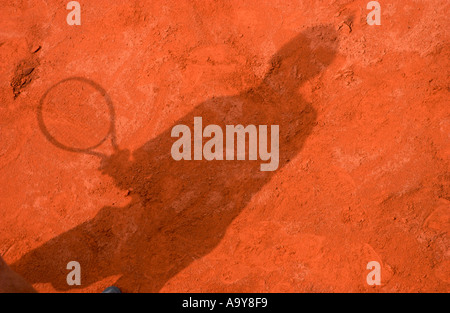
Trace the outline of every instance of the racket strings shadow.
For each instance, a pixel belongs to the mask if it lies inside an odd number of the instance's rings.
[[[115,152],[119,151],[116,138],[115,111],[113,103],[110,97],[104,88],[95,82],[87,78],[74,76],[65,79],[55,84],[47,90],[40,100],[37,110],[37,117],[38,125],[42,133],[50,143],[63,150],[70,151],[68,152],[83,153],[93,155],[103,159],[108,157],[104,154],[94,150],[101,146],[109,139],[112,147]],[[44,120],[44,105],[49,96],[53,92],[57,92],[58,87],[68,83],[73,83],[75,82],[85,84],[93,88],[98,93],[101,95],[104,101],[108,112],[109,120],[109,128],[106,135],[95,144],[89,147],[79,148],[80,147],[75,147],[63,142],[54,136],[48,128]]]
[[[114,275],[121,275],[117,285],[127,292],[157,292],[175,275],[194,261],[211,252],[223,238],[228,227],[259,191],[268,183],[277,172],[260,172],[261,161],[174,161],[170,154],[173,141],[170,128],[132,153],[126,150],[118,151],[113,155],[103,159],[101,171],[112,177],[119,188],[130,191],[131,201],[129,205],[119,208],[105,207],[100,210],[96,217],[62,234],[23,256],[12,267],[32,283],[50,282],[57,290],[68,290],[74,288],[66,284],[66,264],[76,259],[82,266],[82,288]],[[224,130],[226,125],[279,125],[280,131],[279,145],[280,151],[279,171],[298,155],[317,121],[317,113],[311,104],[304,101],[298,93],[299,87],[308,80],[322,72],[334,59],[337,47],[337,35],[331,26],[319,26],[307,30],[291,40],[272,58],[270,69],[260,85],[234,96],[213,98],[199,105],[192,111],[175,123],[193,126],[194,117],[202,117],[204,126],[211,124],[220,125]]]

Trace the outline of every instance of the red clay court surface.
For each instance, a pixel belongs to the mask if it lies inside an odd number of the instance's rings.
[[[67,1],[41,0],[0,0],[0,255],[41,292],[98,292],[113,283],[128,292],[450,292],[450,189],[449,1],[381,1],[381,26],[367,26],[367,1],[292,1],[286,0],[200,1],[82,1],[82,26],[67,26]],[[276,172],[260,172],[260,161],[174,161],[170,155],[172,126],[183,123],[191,127],[195,116],[201,116],[205,124],[280,125],[280,165]],[[114,123],[117,149],[112,147],[110,138],[95,150],[107,157],[67,150],[51,142],[48,134],[57,134],[58,140],[72,147],[83,148],[97,144],[109,131],[110,122]],[[66,265],[70,260],[81,263],[82,286],[68,286]],[[367,286],[367,265],[371,260],[381,263],[381,286]],[[115,108],[111,116],[108,103]]]

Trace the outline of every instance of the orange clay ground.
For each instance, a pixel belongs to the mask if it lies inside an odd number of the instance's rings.
[[[128,292],[450,292],[450,193],[449,2],[436,0],[418,1],[397,0],[381,1],[381,26],[367,26],[367,1],[293,1],[287,0],[197,1],[82,1],[82,26],[67,26],[67,0],[0,0],[0,255],[41,292],[98,292],[113,283]],[[172,127],[178,124],[192,125],[194,116],[202,116],[205,124],[280,125],[280,166],[276,172],[260,172],[260,161],[174,161],[170,155]],[[37,119],[39,105],[50,133],[72,146],[94,145],[108,133],[107,96],[115,108],[114,124],[118,150],[113,150],[109,139],[97,150],[109,157],[67,151],[51,142]],[[367,265],[371,260],[381,263],[381,286],[367,286]],[[82,286],[67,286],[68,261],[81,263]],[[64,81],[46,93],[55,84],[74,76],[86,79]],[[87,79],[105,90],[99,94]]]

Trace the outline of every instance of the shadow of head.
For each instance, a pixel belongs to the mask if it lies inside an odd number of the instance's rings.
[[[66,290],[74,287],[66,285],[66,264],[71,261],[77,261],[82,265],[83,287],[92,284],[112,275],[118,275],[122,277],[117,284],[126,291],[159,291],[167,281],[195,260],[211,252],[220,242],[230,224],[248,204],[253,196],[267,184],[276,172],[260,172],[260,161],[250,160],[206,161],[174,161],[170,154],[173,139],[169,128],[133,152],[122,150],[103,160],[102,171],[113,178],[119,188],[129,190],[132,200],[129,205],[119,208],[105,207],[100,210],[96,217],[62,234],[23,256],[13,267],[32,283],[51,282],[56,289]],[[302,100],[297,91],[300,85],[323,71],[332,61],[336,53],[337,39],[334,29],[329,26],[319,26],[307,30],[285,44],[272,58],[270,69],[260,85],[233,96],[212,98],[200,104],[173,124],[192,125],[194,117],[202,117],[205,124],[216,124],[224,129],[229,120],[235,125],[279,125],[280,169],[300,152],[316,121],[316,112],[312,105]]]
[[[287,43],[274,55],[270,61],[270,68],[263,81],[277,91],[288,93],[295,92],[303,83],[316,76],[332,63],[336,55],[338,44],[338,39],[337,34],[333,26],[329,25],[319,26],[310,28],[296,36]]]

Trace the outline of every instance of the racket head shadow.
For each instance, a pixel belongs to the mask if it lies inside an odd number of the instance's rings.
[[[116,142],[115,117],[115,112],[112,100],[104,88],[97,83],[89,79],[82,77],[74,76],[62,80],[51,86],[40,99],[37,109],[37,119],[40,130],[49,142],[60,149],[71,152],[89,154],[101,157],[108,157],[104,154],[93,150],[98,148],[106,142],[109,137],[114,151],[119,151]],[[44,117],[44,105],[50,93],[63,84],[70,82],[77,82],[88,85],[91,87],[102,96],[106,104],[109,123],[109,127],[105,136],[94,144],[82,148],[69,145],[56,138],[51,132],[45,122]]]

